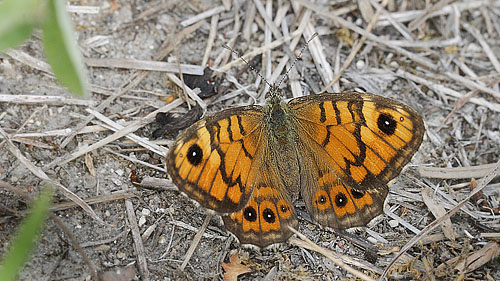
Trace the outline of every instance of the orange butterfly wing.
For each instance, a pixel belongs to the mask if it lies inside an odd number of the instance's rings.
[[[337,228],[346,228],[363,225],[382,212],[383,202],[388,192],[387,183],[396,176],[409,161],[420,145],[424,134],[424,125],[420,116],[411,108],[393,100],[374,95],[351,92],[339,94],[323,94],[294,99],[288,104],[294,115],[295,125],[300,133],[299,147],[302,163],[306,163],[301,168],[301,187],[306,206],[311,215],[322,224]]]
[[[179,189],[204,207],[223,213],[230,213],[241,209],[246,204],[250,197],[257,172],[255,166],[259,159],[258,148],[261,141],[262,106],[249,106],[226,110],[196,122],[183,133],[170,148],[166,162],[166,168],[174,183]]]
[[[246,206],[237,212],[223,216],[224,224],[229,231],[236,235],[241,244],[252,244],[260,247],[264,247],[274,243],[285,242],[293,233],[289,230],[288,226],[297,227],[298,223],[295,212],[288,194],[289,192],[285,186],[283,180],[278,176],[279,172],[275,163],[271,156],[263,158],[258,168],[259,172],[255,180],[255,185],[251,197]],[[273,155],[270,151],[271,148],[267,149],[267,143],[263,143],[263,155]],[[292,161],[297,159],[289,159]]]

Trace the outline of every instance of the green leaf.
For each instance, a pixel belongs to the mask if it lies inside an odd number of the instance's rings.
[[[0,264],[0,280],[6,281],[11,280],[15,280],[22,268],[24,264],[28,259],[38,239],[48,213],[53,194],[53,189],[50,187],[44,187],[38,199],[34,201],[30,209],[29,215],[23,219],[23,221],[19,227],[11,245],[5,255],[3,260]]]
[[[12,29],[5,32],[0,36],[0,51],[3,51],[9,48],[12,48],[17,46],[27,39],[31,36],[33,30],[33,26],[29,24],[24,24],[26,25],[19,25],[12,28]]]
[[[46,57],[55,75],[63,85],[65,85],[71,91],[81,97],[88,95],[85,66],[77,44],[71,22],[66,11],[65,1],[57,0],[48,0],[48,12],[47,17],[43,25],[43,41]]]
[[[43,21],[45,13],[46,5],[44,4],[46,0],[5,0],[0,3],[0,51],[16,46],[28,38],[31,34],[34,27],[35,26]]]

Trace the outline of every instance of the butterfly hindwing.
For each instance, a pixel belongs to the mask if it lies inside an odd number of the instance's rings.
[[[236,235],[241,244],[252,244],[260,247],[264,247],[272,244],[286,241],[292,234],[288,227],[289,226],[296,228],[298,223],[294,209],[292,205],[286,188],[281,179],[277,177],[279,173],[274,163],[268,158],[263,160],[258,169],[261,172],[257,175],[251,197],[245,206],[240,210],[231,214],[224,215],[223,220],[227,230]]]
[[[308,163],[301,166],[301,193],[306,205],[308,213],[318,222],[322,225],[331,227],[335,229],[345,229],[347,228],[366,225],[369,221],[383,212],[383,204],[389,190],[385,184],[378,187],[380,188],[361,191],[357,191],[353,189],[339,178],[326,164],[322,159],[320,155],[313,153],[314,149],[309,150],[305,149],[300,149],[301,153],[301,163]]]
[[[257,172],[253,167],[260,157],[257,153],[261,136],[261,130],[262,108],[258,106],[250,106],[223,111],[196,122],[177,138],[176,142],[171,147],[167,156],[166,167],[175,185],[183,192],[203,206],[221,213],[229,213],[241,209],[246,203],[250,197],[254,180]]]

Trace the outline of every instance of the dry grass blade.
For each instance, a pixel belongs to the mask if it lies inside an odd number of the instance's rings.
[[[433,5],[428,6],[425,10],[424,13],[417,18],[411,22],[410,22],[408,26],[410,31],[414,30],[415,29],[422,24],[423,24],[432,13],[441,9],[449,3],[455,0],[440,0],[439,2]]]
[[[337,82],[354,59],[356,55],[364,44],[367,39],[367,34],[369,34],[373,28],[383,10],[388,3],[388,0],[384,0],[377,9],[374,15],[370,17],[371,19],[368,25],[365,30],[366,30],[366,34],[362,36],[362,38],[356,43],[351,52],[340,69],[335,76],[328,85],[323,88],[321,92],[325,92]],[[360,6],[367,6],[367,4],[370,8],[368,1],[360,2]],[[364,10],[368,10],[365,7]],[[363,8],[362,11],[363,13]]]
[[[261,54],[267,50],[273,49],[294,38],[301,35],[303,33],[299,30],[296,30],[288,35],[274,41],[267,45],[265,45],[254,50],[242,56],[242,58],[248,61],[252,59],[254,57],[260,54]],[[225,72],[235,66],[244,62],[240,59],[236,59],[231,62],[226,64],[215,70],[216,71],[221,72]]]
[[[446,179],[452,179],[475,178],[480,178],[486,176],[490,171],[490,170],[496,166],[496,164],[484,164],[484,165],[464,167],[444,168],[432,167],[424,166],[420,166],[416,168],[417,171],[421,177],[433,178]]]
[[[46,62],[32,56],[22,51],[13,49],[11,49],[4,52],[8,55],[14,59],[33,68],[44,72],[49,74],[53,76],[53,74],[51,71],[50,65]]]
[[[138,196],[132,193],[124,192],[121,191],[116,193],[100,195],[93,197],[84,199],[84,203],[85,202],[90,205],[109,202],[137,197]],[[77,207],[78,205],[72,201],[67,201],[69,202],[62,202],[53,204],[50,208],[51,211],[59,211]]]
[[[487,176],[483,177],[476,188],[464,199],[456,205],[453,209],[449,210],[446,214],[425,227],[419,234],[415,236],[403,246],[399,253],[393,258],[380,277],[379,280],[383,280],[387,274],[391,267],[399,258],[402,255],[419,241],[431,231],[441,224],[443,222],[448,219],[461,209],[473,196],[479,192],[492,180],[500,173],[500,159],[491,170],[489,170]]]
[[[202,238],[205,231],[213,216],[213,214],[209,213],[206,217],[202,225],[198,230],[192,241],[188,250],[185,255],[184,260],[180,267],[180,270],[184,270],[192,256],[194,252]]]
[[[475,37],[475,39],[479,42],[487,56],[497,72],[500,73],[500,63],[497,57],[494,52],[490,47],[481,34],[476,28],[467,23],[462,24],[466,30]]]
[[[436,219],[438,219],[446,214],[446,211],[443,206],[438,203],[436,198],[432,196],[433,190],[429,188],[426,188],[421,192],[424,202],[432,213]],[[442,230],[446,238],[454,242],[457,236],[457,235],[453,228],[452,223],[450,219],[445,219],[441,225]]]
[[[165,157],[168,151],[168,150],[163,147],[156,144],[142,137],[140,137],[132,133],[126,135],[127,138],[149,150],[161,156]],[[108,125],[110,129],[116,132],[123,130],[124,127],[96,111],[91,109],[86,109],[86,111]]]
[[[178,71],[178,67],[176,63],[170,63],[161,61],[141,60],[135,59],[113,58],[85,58],[85,63],[89,66],[95,67],[118,68],[128,69],[143,70],[164,72],[177,73]],[[203,75],[203,67],[201,66],[185,64],[180,64],[180,67],[183,74],[198,75]]]
[[[444,124],[446,124],[451,117],[473,97],[479,93],[479,90],[473,90],[468,93],[464,96],[459,99],[455,104],[454,108],[452,110],[446,117],[443,121],[441,127],[440,125],[440,129]],[[496,84],[500,83],[500,78],[492,81],[487,84],[487,87],[491,87]]]
[[[403,70],[404,69],[398,69],[396,73],[400,77],[411,80],[415,82],[426,86],[436,92],[444,94],[450,96],[458,98],[465,97],[462,93],[449,88],[439,83],[433,82]],[[500,104],[491,102],[483,98],[470,98],[470,102],[475,104],[484,106],[496,112],[500,112]],[[460,80],[462,77],[455,74],[447,73],[447,76],[454,77]],[[485,88],[484,86],[477,85],[478,87]]]
[[[307,16],[308,21],[305,25],[303,33],[303,36],[306,41],[310,41],[307,45],[313,59],[317,72],[320,76],[322,80],[324,85],[327,85],[333,80],[334,76],[331,65],[329,63],[326,58],[323,45],[320,40],[319,36],[315,36],[316,32],[315,28],[311,22],[309,13]],[[295,12],[298,16],[300,11],[300,6],[294,1],[292,6]]]
[[[357,277],[363,280],[370,281],[376,280],[359,271],[351,267],[345,263],[340,259],[349,259],[352,264],[356,263],[359,267],[364,265],[360,264],[345,256],[341,258],[335,253],[316,244],[309,239],[304,235],[293,228],[289,227],[292,232],[293,232],[303,240],[300,240],[293,237],[289,239],[289,243],[301,247],[318,252],[329,259],[343,269]]]
[[[498,100],[500,100],[500,92],[496,91],[495,90],[482,85],[472,81],[471,80],[464,77],[451,72],[445,72],[444,74],[450,78],[462,84],[466,87],[472,90],[479,90],[483,92],[487,93],[494,97]]]
[[[160,48],[158,52],[153,59],[158,61],[164,59],[168,54],[174,50],[176,46],[180,43],[182,39],[196,30],[203,24],[203,20],[197,23],[187,27],[176,34],[173,33],[172,40],[165,40]],[[123,84],[113,95],[109,96],[106,100],[99,104],[95,109],[96,111],[100,112],[107,108],[113,101],[135,87],[146,77],[149,72],[147,71],[138,71],[133,73],[127,81],[130,81]],[[79,131],[85,127],[93,118],[93,116],[91,116],[86,119],[78,124],[74,129],[73,127],[72,133],[68,136],[61,142],[60,147],[63,148],[77,135]],[[51,166],[53,166],[56,164],[52,161]]]
[[[491,8],[500,6],[500,3],[496,1],[486,0],[476,0],[474,1],[465,1],[461,2],[457,1],[451,5],[447,5],[436,11],[430,14],[431,17],[435,17],[440,16],[447,15],[454,12],[455,8],[460,12],[477,9],[483,7],[487,7]],[[401,10],[403,11],[394,12],[389,15],[395,20],[402,23],[410,21],[417,19],[420,19],[425,12],[424,10]],[[381,27],[390,25],[390,22],[388,21],[386,16],[382,15],[381,20],[377,23],[377,27]]]
[[[438,277],[444,278],[447,272],[446,268],[453,267],[453,269],[459,272],[459,275],[462,275],[471,272],[500,255],[500,246],[494,242],[490,242],[482,248],[466,257],[460,256],[454,257],[439,265],[436,270]]]
[[[396,52],[432,70],[438,71],[438,66],[428,59],[406,50],[397,46],[392,45],[388,41],[381,38],[371,33],[366,32],[365,30],[346,20],[329,12],[328,10],[321,7],[315,5],[306,0],[295,0],[299,3],[312,10],[320,15],[330,19],[334,21],[340,25],[350,29],[359,34],[365,36],[370,40],[383,45],[394,50]]]
[[[121,154],[112,150],[108,148],[104,148],[104,150],[111,153],[115,155],[123,158],[131,162],[143,165],[152,169],[154,169],[160,172],[164,172],[165,171],[164,167],[159,167],[143,161]]]
[[[59,227],[67,236],[70,239],[73,246],[79,253],[84,261],[87,265],[89,269],[91,276],[96,280],[100,280],[97,274],[96,268],[92,261],[91,261],[83,250],[81,246],[76,238],[73,234],[59,218],[54,214],[50,212],[50,217]],[[13,186],[5,182],[0,180],[0,187],[4,188],[16,194],[22,198],[27,202],[32,202],[32,197],[28,193]]]
[[[139,270],[141,273],[141,280],[149,280],[150,276],[149,270],[147,264],[146,256],[146,252],[143,244],[142,239],[137,221],[133,204],[129,199],[125,199],[125,205],[127,212],[128,219],[132,233],[134,244],[135,253],[136,253]]]
[[[103,139],[85,148],[76,151],[67,156],[57,159],[46,165],[44,168],[45,169],[52,167],[56,165],[62,165],[71,161],[89,152],[99,148],[111,142],[129,134],[150,123],[153,121],[157,113],[162,112],[167,112],[175,108],[183,103],[180,99],[176,99],[176,100],[169,104],[148,114],[148,115],[141,119],[135,121],[130,124],[122,129]]]
[[[219,15],[217,14],[213,15],[211,19],[210,30],[205,51],[201,64],[201,66],[205,66],[207,63],[209,59],[210,53],[213,47],[214,41],[216,36],[217,28],[217,24],[219,20]],[[201,75],[204,73],[202,72],[203,73],[199,75]]]
[[[201,21],[212,16],[220,13],[226,10],[227,9],[223,6],[218,6],[211,9],[201,13],[197,15],[183,21],[181,23],[182,26],[185,27]]]
[[[173,82],[180,87],[184,89],[185,89],[186,93],[191,99],[195,100],[198,105],[203,109],[203,112],[206,112],[207,105],[206,104],[197,94],[197,93],[185,85],[176,75],[172,74],[167,74],[167,77]]]
[[[90,100],[86,100],[71,98],[60,96],[51,96],[29,95],[0,95],[0,102],[10,103],[27,104],[35,104],[58,105],[74,105],[89,106],[93,106],[97,103]]]
[[[92,208],[79,197],[67,188],[58,182],[48,177],[48,175],[41,169],[35,165],[25,157],[22,153],[12,142],[9,137],[1,127],[0,130],[0,135],[2,135],[5,140],[10,151],[19,161],[22,164],[36,176],[41,179],[50,182],[53,186],[57,187],[60,192],[69,199],[77,204],[87,213],[94,219],[100,223],[107,225],[94,211]]]

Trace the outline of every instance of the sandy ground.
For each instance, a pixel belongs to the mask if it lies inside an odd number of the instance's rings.
[[[72,14],[80,47],[84,56],[100,63],[106,58],[121,59],[107,63],[107,67],[87,67],[93,95],[84,102],[75,100],[44,68],[32,64],[44,60],[39,32],[15,50],[0,56],[0,126],[14,143],[17,151],[76,196],[88,202],[95,215],[78,207],[60,191],[56,194],[54,214],[66,225],[94,266],[101,274],[101,280],[223,280],[222,262],[229,263],[229,257],[236,253],[251,272],[240,276],[238,280],[344,280],[354,277],[324,255],[289,242],[264,250],[243,247],[227,232],[218,216],[212,218],[185,269],[180,269],[188,249],[208,213],[177,191],[164,170],[164,156],[179,128],[169,128],[161,138],[152,138],[153,132],[162,127],[151,114],[184,92],[170,80],[165,71],[140,71],[146,63],[135,61],[127,66],[119,65],[128,59],[166,61],[199,66],[203,64],[206,50],[212,44],[206,63],[214,69],[228,69],[218,77],[215,95],[203,98],[209,114],[224,108],[263,102],[263,85],[256,74],[223,48],[226,43],[243,56],[277,39],[252,1],[193,1],[74,1],[76,12]],[[297,202],[300,231],[319,246],[363,263],[353,267],[376,279],[406,243],[436,219],[430,209],[450,210],[470,194],[471,178],[480,179],[496,166],[500,153],[500,55],[500,1],[432,1],[426,6],[420,1],[389,1],[389,3],[350,64],[332,89],[366,91],[395,99],[411,106],[423,116],[427,127],[427,136],[408,168],[391,184],[385,214],[372,221],[367,227],[348,232],[325,230],[310,219],[303,202]],[[476,199],[468,202],[452,217],[448,226],[438,226],[405,253],[391,269],[391,279],[454,280],[463,277],[469,280],[500,280],[498,256],[500,183],[493,178]],[[277,1],[273,6],[271,19],[284,15],[274,33],[293,32],[304,17],[309,17],[309,28],[317,32],[322,45],[309,44],[283,85],[286,99],[298,94],[291,89],[298,85],[304,95],[317,92],[325,86],[329,68],[336,75],[354,48],[350,44],[359,42],[376,10],[368,1],[319,1],[320,11],[314,9],[294,10],[286,1]],[[49,219],[33,256],[21,275],[21,280],[91,280],[91,270],[71,240],[53,220]],[[3,137],[0,141],[0,180],[35,195],[43,182],[12,154]],[[0,188],[0,252],[4,252],[28,205],[21,198]],[[286,52],[281,45],[250,61],[260,74],[272,73]],[[85,150],[113,133],[105,123],[109,119],[124,127],[141,123],[131,131],[146,142],[121,137],[95,149]],[[186,104],[177,99],[166,108],[179,117],[188,112]],[[96,110],[104,116],[83,123],[99,105],[118,93],[123,94]],[[111,272],[128,267],[127,274],[119,279],[111,279]],[[295,50],[300,50],[312,33],[304,32]],[[65,97],[57,101],[35,99],[31,96]],[[205,11],[213,11],[207,17],[184,22]],[[69,138],[69,131],[84,126],[75,137]],[[95,12],[85,12],[81,6],[99,7]],[[432,8],[442,4],[439,14],[432,14]],[[343,21],[320,14],[323,10]],[[227,66],[233,59],[237,65]]]

